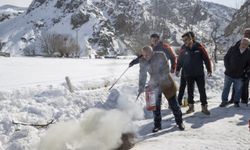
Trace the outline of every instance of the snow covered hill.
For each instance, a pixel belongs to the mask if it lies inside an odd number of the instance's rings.
[[[26,10],[26,8],[18,7],[10,5],[3,5],[5,6],[1,6],[0,9],[0,25],[1,23],[2,22],[15,17],[25,12]]]
[[[244,4],[241,7],[233,16],[232,20],[228,26],[226,27],[225,32],[226,37],[230,40],[230,43],[234,43],[239,40],[242,36],[245,28],[249,28],[250,26],[250,0],[246,0]]]
[[[113,59],[109,60],[69,59],[31,58],[0,58],[1,75],[0,86],[0,150],[44,150],[53,147],[51,150],[77,150],[81,149],[111,150],[106,147],[114,147],[120,143],[121,133],[133,130],[137,132],[137,136],[136,143],[132,150],[160,150],[164,149],[175,150],[199,150],[203,149],[212,150],[248,150],[250,147],[250,140],[248,124],[250,117],[250,107],[241,104],[241,108],[235,108],[231,105],[225,108],[219,108],[220,100],[223,84],[224,71],[223,62],[219,62],[216,66],[216,70],[211,78],[206,78],[207,84],[206,84],[209,107],[211,114],[210,116],[204,116],[200,111],[200,102],[195,103],[195,114],[184,115],[185,131],[179,131],[175,124],[173,116],[169,109],[166,101],[164,100],[162,105],[163,113],[163,128],[161,132],[154,134],[150,133],[153,126],[151,113],[142,108],[145,106],[144,95],[140,96],[139,100],[135,101],[137,93],[138,83],[138,66],[131,67],[115,86],[112,91],[107,90],[127,67],[130,60],[121,60]],[[32,126],[18,125],[12,122],[19,122],[35,124],[45,124],[53,119],[56,122],[47,128],[37,128]],[[74,93],[69,92],[65,82],[65,76],[69,76],[74,87]],[[195,100],[199,100],[199,96],[196,91],[195,96]],[[188,108],[182,108],[183,113]],[[100,108],[105,110],[94,109],[92,108]],[[177,82],[180,80],[175,78]]]
[[[181,44],[180,38],[183,33],[192,29],[197,33],[197,38],[205,43],[210,43],[210,34],[214,27],[215,22],[220,22],[218,35],[231,19],[232,15],[236,10],[217,4],[192,0],[182,1],[184,0],[168,0],[164,1],[160,0],[75,0],[68,1],[58,0],[34,0],[28,9],[26,13],[4,22],[0,24],[1,29],[0,34],[1,39],[6,43],[1,51],[9,52],[14,56],[24,54],[23,50],[29,45],[35,44],[35,53],[38,55],[42,53],[42,49],[38,47],[40,37],[45,33],[57,33],[70,35],[77,40],[81,48],[81,55],[88,55],[96,52],[100,55],[114,55],[121,54],[136,53],[141,46],[148,43],[148,36],[154,32],[161,34],[164,39],[177,46]]]

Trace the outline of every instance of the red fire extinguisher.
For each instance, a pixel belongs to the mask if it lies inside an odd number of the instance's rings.
[[[146,86],[145,89],[146,104],[146,108],[148,111],[152,111],[156,110],[156,97],[155,93],[156,95],[156,91],[153,90],[150,86]]]

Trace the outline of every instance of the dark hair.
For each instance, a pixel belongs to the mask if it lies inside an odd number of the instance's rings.
[[[188,37],[192,39],[193,40],[195,40],[195,37],[194,32],[190,31],[188,32],[186,32],[186,33],[182,35],[182,39],[184,37]]]
[[[152,38],[158,38],[159,39],[160,38],[158,34],[153,34],[149,37]]]

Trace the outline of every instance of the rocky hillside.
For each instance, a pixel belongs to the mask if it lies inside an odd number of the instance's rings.
[[[7,20],[15,17],[25,12],[26,10],[26,8],[18,7],[10,5],[3,5],[5,6],[1,6],[0,9],[0,23]]]
[[[39,38],[45,33],[57,33],[70,35],[77,40],[81,48],[81,55],[88,55],[95,52],[101,55],[127,54],[132,52],[136,52],[141,46],[148,43],[148,36],[152,33],[157,33],[161,34],[162,38],[172,44],[177,46],[181,44],[180,38],[183,33],[190,30],[196,32],[198,39],[208,43],[211,42],[210,34],[213,30],[216,23],[218,24],[218,30],[217,34],[221,34],[226,26],[229,22],[235,10],[221,5],[193,0],[66,0],[34,0],[28,9],[26,13],[8,21],[0,23],[0,36],[6,43],[2,50],[9,52],[13,55],[23,55],[23,49],[27,46],[35,43],[35,47],[36,54],[42,53],[42,49],[39,48]]]
[[[233,43],[239,40],[243,33],[245,28],[249,28],[250,26],[250,0],[247,0],[241,7],[233,16],[233,18],[229,25],[226,27],[225,32],[226,37],[230,40],[230,43]]]

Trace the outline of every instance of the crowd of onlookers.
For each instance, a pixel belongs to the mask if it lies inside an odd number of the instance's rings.
[[[196,82],[200,96],[201,108],[201,112],[206,115],[210,115],[210,110],[209,112],[205,84],[205,80],[204,63],[207,71],[207,76],[212,76],[212,68],[210,59],[207,51],[203,45],[196,40],[194,33],[190,31],[182,35],[183,44],[177,58],[170,45],[160,40],[160,36],[157,34],[152,34],[150,37],[150,46],[146,46],[142,48],[141,53],[138,57],[130,62],[129,67],[131,67],[136,64],[140,64],[139,79],[139,86],[138,95],[145,91],[145,87],[153,91],[155,99],[155,109],[153,110],[154,118],[154,125],[153,132],[161,131],[161,108],[162,94],[165,96],[174,115],[177,124],[180,130],[184,130],[185,128],[182,118],[182,113],[180,107],[182,105],[184,92],[187,85],[188,96],[187,100],[188,104],[187,114],[191,113],[195,111],[194,104],[194,85]],[[222,93],[222,101],[219,107],[224,107],[233,102],[235,107],[240,107],[240,102],[247,104],[249,99],[249,91],[248,91],[250,72],[250,28],[245,29],[243,38],[239,40],[236,44],[230,47],[224,58],[225,72],[224,87]],[[180,75],[180,82],[179,91],[177,97],[177,87],[175,82],[172,77],[171,73],[175,73],[178,78]],[[232,85],[233,89],[231,100],[228,100],[228,96]],[[146,84],[147,78],[147,74],[151,75],[149,80]],[[170,59],[171,65],[168,64]]]

